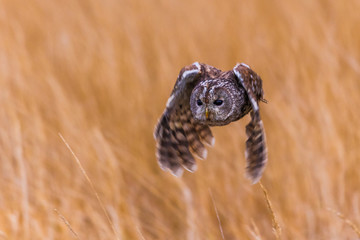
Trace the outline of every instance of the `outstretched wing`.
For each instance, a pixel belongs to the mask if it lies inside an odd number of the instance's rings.
[[[200,63],[196,63],[183,68],[180,72],[171,95],[167,103],[166,108],[155,129],[154,136],[157,143],[157,157],[160,167],[164,170],[168,170],[176,176],[181,176],[184,168],[192,172],[196,170],[196,165],[195,160],[188,147],[200,158],[205,159],[208,154],[203,142],[213,146],[214,140],[209,127],[195,122],[190,109],[190,96],[193,89],[198,84],[205,69]]]
[[[264,101],[263,96],[262,81],[260,77],[252,70],[247,65],[242,63],[235,66],[233,70],[240,83],[245,89],[246,91],[252,106],[251,119],[250,123],[246,127],[246,133],[248,137],[246,144],[246,150],[245,155],[247,162],[247,177],[254,183],[258,182],[261,177],[267,162],[267,152],[266,139],[263,124],[260,115],[258,102],[259,100]]]

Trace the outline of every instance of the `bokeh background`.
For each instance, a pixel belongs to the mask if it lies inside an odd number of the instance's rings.
[[[360,128],[360,13],[360,1],[311,0],[297,1],[230,0],[226,1],[123,0],[3,1],[0,7],[0,239],[222,239],[221,228],[225,239],[275,239],[270,212],[259,184],[252,185],[244,177],[245,126],[249,120],[249,116],[227,126],[212,129],[217,142],[205,161],[198,160],[198,170],[194,174],[186,173],[179,179],[160,169],[155,158],[154,127],[164,108],[180,69],[198,60],[227,71],[238,62],[246,62],[262,77],[267,103],[260,106],[268,141],[269,162],[262,179],[282,231],[281,239],[355,239],[360,235],[328,209],[338,211],[356,226],[360,226]],[[61,139],[59,133],[64,137],[82,164],[111,220],[111,225],[93,191],[72,154]]]

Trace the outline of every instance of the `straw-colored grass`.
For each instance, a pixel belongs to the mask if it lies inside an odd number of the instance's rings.
[[[266,189],[262,184],[260,180],[259,184],[263,192],[267,205],[271,217],[272,223],[273,231],[276,238],[276,240],[280,240],[281,238],[281,228],[276,215],[273,208],[271,201],[269,197],[269,195]]]
[[[360,225],[360,129],[360,1],[294,1],[214,1],[195,1],[95,0],[33,1],[3,0],[0,5],[0,239],[147,239],[275,239],[271,217],[263,191],[256,185],[251,185],[244,176],[245,169],[244,148],[246,139],[245,128],[250,116],[228,126],[212,129],[216,139],[215,147],[209,150],[207,161],[199,161],[196,174],[186,173],[180,180],[161,170],[156,163],[153,129],[164,108],[180,69],[197,60],[225,70],[232,69],[237,62],[245,62],[262,76],[267,104],[260,105],[267,136],[269,162],[262,179],[281,232],[281,239],[355,239]],[[78,164],[58,134],[62,135],[80,162],[92,185],[87,180]],[[327,208],[337,210],[357,228],[349,227]]]

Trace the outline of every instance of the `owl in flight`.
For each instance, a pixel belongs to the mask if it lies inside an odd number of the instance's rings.
[[[176,176],[181,176],[184,168],[193,173],[197,167],[193,154],[202,159],[207,158],[207,151],[204,144],[213,146],[215,141],[209,127],[226,125],[241,118],[250,112],[251,120],[246,129],[247,138],[245,155],[246,161],[246,176],[254,183],[260,179],[267,161],[267,150],[264,129],[259,110],[259,101],[267,101],[263,97],[262,80],[249,66],[243,63],[236,65],[233,70],[224,72],[212,66],[196,62],[191,65],[182,68],[180,72],[171,95],[167,102],[165,110],[155,129],[154,135],[157,145],[157,157],[160,167],[164,170],[168,170]]]

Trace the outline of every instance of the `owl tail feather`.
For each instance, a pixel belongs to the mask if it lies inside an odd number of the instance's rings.
[[[260,117],[259,111],[251,111],[251,119],[250,123],[246,127],[246,132],[248,139],[246,142],[246,148],[245,155],[247,162],[246,170],[246,174],[247,178],[251,180],[253,184],[257,183],[260,179],[265,168],[267,161],[267,156],[266,139],[262,121]]]

